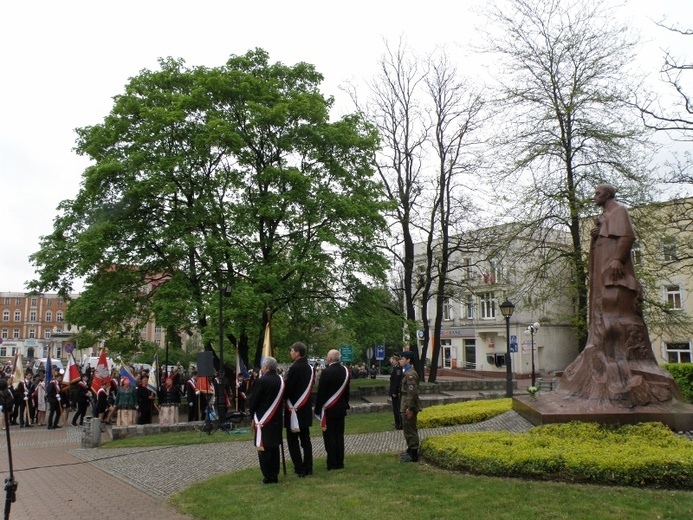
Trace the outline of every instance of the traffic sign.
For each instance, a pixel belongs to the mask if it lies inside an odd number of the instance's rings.
[[[381,361],[385,359],[385,346],[383,345],[376,345],[376,360],[377,360]]]
[[[518,352],[517,337],[516,335],[511,335],[510,338],[510,353],[514,353]]]
[[[373,356],[373,347],[368,347],[367,352],[367,359],[370,360]]]
[[[340,353],[341,361],[345,363],[349,363],[353,362],[353,346],[349,345],[350,346],[344,346],[340,347]]]

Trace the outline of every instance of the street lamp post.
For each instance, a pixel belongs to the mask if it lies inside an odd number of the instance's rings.
[[[513,397],[512,368],[511,363],[510,340],[510,332],[509,321],[514,311],[515,305],[506,299],[503,303],[500,304],[500,309],[502,314],[506,321],[506,397]]]
[[[535,322],[527,327],[527,332],[531,333],[531,353],[532,359],[531,357],[532,367],[532,384],[533,388],[536,384],[535,365],[535,350],[534,335],[538,330],[540,326],[539,322]]]

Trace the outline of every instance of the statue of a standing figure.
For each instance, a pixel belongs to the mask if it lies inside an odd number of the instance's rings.
[[[572,397],[629,407],[660,403],[676,398],[681,399],[678,388],[670,374],[659,366],[654,355],[642,313],[642,288],[636,277],[631,255],[635,234],[626,208],[614,200],[616,190],[610,185],[597,185],[593,202],[604,209],[591,233],[589,264],[589,325],[587,343],[584,350],[565,371],[555,391],[565,397]]]

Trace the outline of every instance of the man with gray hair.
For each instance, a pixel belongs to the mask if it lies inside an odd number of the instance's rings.
[[[340,363],[340,351],[332,349],[327,353],[327,360],[328,366],[324,369],[319,381],[315,407],[316,418],[320,421],[323,432],[323,438],[327,455],[327,470],[336,470],[344,468],[344,437],[345,417],[349,408],[349,370]]]
[[[280,446],[282,442],[282,414],[284,390],[284,381],[277,373],[277,360],[272,357],[265,357],[262,363],[261,376],[254,385],[249,404],[249,412],[253,419],[253,425],[255,436],[255,445],[258,452],[260,466],[263,476],[262,484],[271,484],[278,483],[278,478],[280,466]]]

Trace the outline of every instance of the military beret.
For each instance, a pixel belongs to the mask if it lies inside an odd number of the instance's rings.
[[[413,359],[416,357],[415,353],[412,351],[405,351],[400,354],[400,355],[402,358]]]

